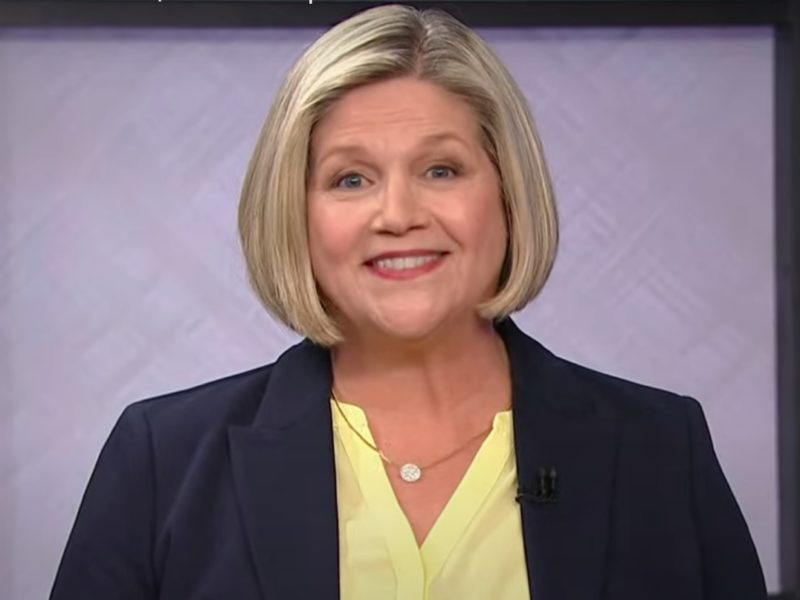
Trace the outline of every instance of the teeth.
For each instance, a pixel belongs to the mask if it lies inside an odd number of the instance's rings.
[[[410,257],[402,257],[386,259],[382,259],[375,261],[375,265],[380,269],[397,270],[402,270],[415,268],[431,262],[439,258],[439,254]]]

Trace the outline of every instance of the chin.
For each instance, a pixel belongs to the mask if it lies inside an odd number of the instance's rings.
[[[404,311],[398,314],[383,315],[372,325],[384,336],[406,341],[420,340],[429,336],[437,330],[446,320],[443,315],[437,315],[429,313],[425,314]]]
[[[412,310],[408,309],[392,311],[384,311],[371,321],[370,328],[378,332],[381,336],[407,342],[420,341],[465,324],[471,319],[477,322],[480,318],[474,310],[465,308],[460,310],[453,306],[443,307],[428,307],[424,310]]]

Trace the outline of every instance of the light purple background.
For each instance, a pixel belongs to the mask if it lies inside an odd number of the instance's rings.
[[[236,205],[245,165],[280,77],[319,30],[79,30],[0,30],[0,583],[0,597],[25,600],[45,597],[96,455],[123,407],[131,401],[196,384],[271,361],[297,338],[267,318],[248,289],[235,228]],[[715,29],[491,30],[484,33],[502,55],[528,95],[539,123],[560,203],[563,242],[552,280],[538,301],[516,317],[521,326],[559,354],[603,371],[697,397],[703,404],[722,463],[754,535],[771,591],[778,583],[773,248],[772,35],[769,29]]]

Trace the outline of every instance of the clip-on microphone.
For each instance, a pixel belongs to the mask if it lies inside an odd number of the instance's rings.
[[[538,474],[537,488],[535,492],[529,492],[520,487],[516,496],[516,502],[530,502],[538,504],[555,504],[557,500],[557,485],[558,477],[556,467],[539,467]]]

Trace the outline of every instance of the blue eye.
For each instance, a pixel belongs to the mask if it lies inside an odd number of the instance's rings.
[[[433,178],[438,179],[450,178],[456,174],[455,170],[448,166],[440,165],[429,168],[429,172]]]
[[[352,189],[356,189],[361,187],[362,181],[362,176],[358,174],[354,173],[349,173],[339,178],[335,182],[335,187],[341,188]]]

